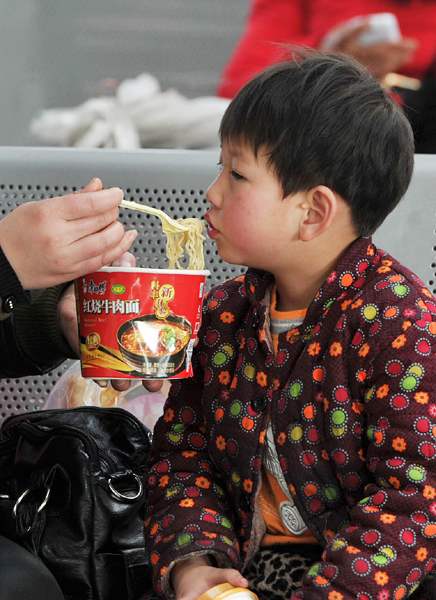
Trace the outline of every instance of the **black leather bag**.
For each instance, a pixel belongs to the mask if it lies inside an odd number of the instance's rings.
[[[151,587],[151,578],[145,552],[144,519],[145,491],[151,432],[132,414],[120,408],[83,407],[74,409],[42,411],[7,417],[0,430],[0,534],[22,545],[40,557],[56,578],[67,600],[140,600]]]

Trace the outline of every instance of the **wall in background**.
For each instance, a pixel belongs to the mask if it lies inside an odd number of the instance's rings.
[[[213,95],[218,77],[240,34],[247,14],[249,0],[18,0],[0,0],[0,145],[41,145],[29,132],[29,123],[37,112],[45,108],[76,106],[103,91],[110,93],[108,84],[148,72],[157,77],[163,90],[172,86],[188,97]]]

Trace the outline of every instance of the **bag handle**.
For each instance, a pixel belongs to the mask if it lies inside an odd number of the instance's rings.
[[[144,549],[131,549],[123,550],[122,554],[124,561],[128,594],[128,598],[125,600],[142,600],[144,597],[144,590],[151,590],[152,588],[151,570],[146,557],[145,548],[145,542],[144,544]]]
[[[19,506],[27,495],[32,491],[30,488],[26,488],[18,498],[12,510],[14,518],[17,518],[18,514],[18,510]],[[51,491],[51,487],[45,485],[46,493],[45,497],[37,508],[35,517],[44,509],[48,502],[50,497]],[[34,525],[34,524],[28,527],[26,534],[30,532]]]
[[[138,485],[138,492],[134,495],[127,495],[122,493],[115,488],[112,482],[116,479],[116,476],[110,477],[108,480],[108,485],[111,492],[117,499],[130,501],[134,501],[141,497],[143,492],[143,485],[141,480],[139,476],[134,473],[131,473],[135,480]]]

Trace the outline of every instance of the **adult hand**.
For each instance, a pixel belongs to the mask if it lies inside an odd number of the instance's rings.
[[[58,327],[60,332],[67,341],[71,348],[78,357],[80,356],[79,341],[78,324],[76,306],[76,301],[74,288],[74,284],[70,284],[63,292],[59,300],[58,305],[57,313]]]
[[[171,581],[172,587],[175,593],[176,600],[194,600],[210,588],[222,583],[229,583],[236,587],[248,587],[248,582],[236,569],[224,569],[211,566],[209,557],[206,554],[178,561],[171,570]]]
[[[384,42],[371,45],[362,45],[359,41],[360,34],[369,29],[368,23],[355,26],[351,26],[347,24],[340,25],[331,32],[336,40],[334,44],[329,46],[328,50],[341,53],[350,56],[368,68],[369,71],[379,80],[383,79],[388,73],[397,72],[406,63],[410,60],[417,46],[416,40],[409,38],[403,38],[398,42]],[[326,49],[321,42],[320,50]]]
[[[153,393],[153,392],[157,392],[161,390],[166,382],[169,384],[171,380],[160,380],[156,379],[154,380],[152,379],[148,380],[144,379],[142,383],[146,390]],[[196,337],[194,341],[193,347],[196,347],[199,341],[199,337]],[[164,395],[167,394],[165,390]]]
[[[103,190],[101,181],[96,178],[80,191],[60,197],[25,203],[18,207],[0,221],[0,245],[25,289],[35,289],[57,285],[98,269],[113,262],[124,254],[130,247],[137,235],[135,230],[125,232],[122,224],[117,220],[119,215],[119,205],[123,198],[123,192],[119,187]]]

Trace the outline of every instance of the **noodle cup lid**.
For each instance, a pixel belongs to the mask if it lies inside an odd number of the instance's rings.
[[[197,600],[225,600],[223,599],[232,600],[258,600],[257,595],[249,589],[241,587],[236,587],[229,583],[223,583],[209,589],[197,598]]]

